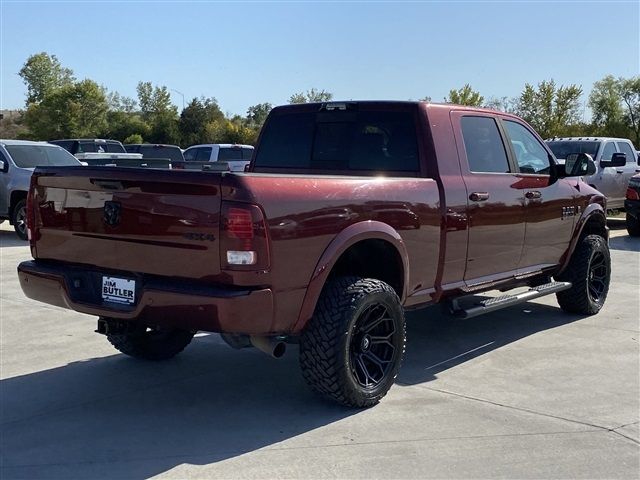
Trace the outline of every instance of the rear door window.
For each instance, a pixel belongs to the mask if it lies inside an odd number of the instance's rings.
[[[505,147],[500,134],[496,121],[492,117],[470,116],[465,116],[461,118],[461,124],[464,144],[470,171],[480,173],[510,173],[510,168]]]
[[[239,147],[220,147],[217,160],[222,162],[229,161],[237,161],[242,160],[242,149]]]

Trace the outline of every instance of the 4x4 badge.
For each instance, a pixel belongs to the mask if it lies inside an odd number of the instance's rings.
[[[103,221],[110,226],[116,226],[120,223],[121,217],[121,208],[120,203],[112,201],[106,201],[104,205]]]

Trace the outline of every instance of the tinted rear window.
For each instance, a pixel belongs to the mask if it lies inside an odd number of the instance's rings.
[[[345,111],[286,113],[272,116],[265,127],[255,159],[255,167],[273,169],[284,168],[307,169],[326,172],[351,170],[365,173],[382,171],[415,172],[419,171],[419,159],[414,118],[412,112],[384,111],[367,111]]]
[[[61,147],[57,146],[15,145],[6,145],[5,147],[16,165],[21,168],[33,168],[39,166],[76,166],[80,165],[79,161],[67,151]]]
[[[217,160],[222,162],[227,161],[235,161],[242,160],[242,149],[239,147],[220,147]]]
[[[505,148],[496,123],[494,119],[490,117],[466,116],[461,119],[461,124],[465,148],[470,171],[475,172],[500,173],[506,173],[510,171]]]
[[[154,159],[168,159],[172,161],[183,161],[184,159],[183,155],[181,151],[178,147],[161,146],[147,145],[141,145],[137,151],[137,153],[141,153],[143,156],[143,158]]]
[[[547,143],[557,159],[566,159],[569,154],[576,153],[585,153],[590,155],[595,159],[601,142],[595,141],[549,141]]]
[[[126,151],[120,143],[116,142],[104,142],[80,141],[78,147],[77,153],[126,153]]]

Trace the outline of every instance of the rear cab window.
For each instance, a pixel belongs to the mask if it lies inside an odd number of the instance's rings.
[[[297,171],[333,174],[334,173],[364,175],[372,175],[383,172],[393,172],[399,175],[416,176],[420,168],[414,109],[386,109],[376,106],[362,108],[309,111],[290,111],[286,108],[272,114],[266,124],[258,148],[255,152],[254,171],[272,172]]]
[[[590,155],[595,161],[601,142],[593,140],[549,140],[547,144],[557,159],[565,160],[568,155],[576,153],[585,153]]]
[[[483,116],[463,116],[460,121],[465,150],[468,162],[469,170],[474,173],[511,173],[511,169],[509,163],[505,147],[496,121],[493,117]]]

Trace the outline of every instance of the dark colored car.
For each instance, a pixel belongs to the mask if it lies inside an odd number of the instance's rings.
[[[635,237],[640,236],[640,175],[636,175],[630,179],[626,194],[625,205],[627,230],[630,236],[634,236]]]
[[[73,155],[87,153],[127,153],[121,142],[115,140],[95,139],[62,139],[60,140],[51,140],[50,143],[63,147]]]
[[[304,378],[313,389],[345,405],[364,407],[378,403],[395,381],[405,350],[405,310],[447,302],[455,315],[467,318],[554,293],[563,311],[587,315],[597,314],[606,300],[611,272],[604,196],[580,179],[596,170],[587,154],[571,154],[562,166],[532,128],[516,116],[483,109],[418,102],[333,102],[279,107],[272,110],[262,130],[248,172],[172,171],[114,168],[36,169],[30,189],[28,215],[33,259],[18,266],[20,286],[29,298],[99,317],[98,328],[121,353],[154,361],[173,357],[186,347],[197,330],[217,332],[233,347],[255,346],[275,357],[282,355],[287,341],[299,343],[299,359]],[[466,296],[496,289],[506,291],[501,296],[469,305]],[[508,291],[525,285],[528,289],[519,293]]]
[[[127,144],[123,146],[128,153],[139,153],[143,155],[143,159],[167,159],[173,162],[184,162],[184,157],[182,151],[177,145],[153,144]]]

